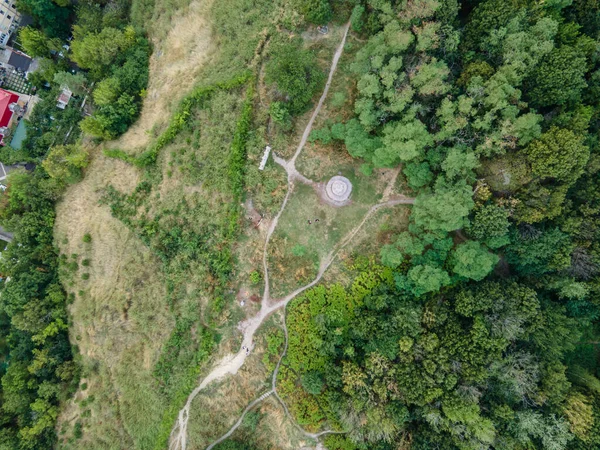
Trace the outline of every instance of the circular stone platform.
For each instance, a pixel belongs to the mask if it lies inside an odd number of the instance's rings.
[[[328,181],[326,188],[326,193],[329,198],[330,199],[335,202],[340,203],[344,202],[348,200],[352,191],[352,185],[350,181],[346,178],[342,176],[334,176]]]

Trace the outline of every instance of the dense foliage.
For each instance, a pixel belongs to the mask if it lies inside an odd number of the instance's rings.
[[[0,447],[8,449],[26,449],[51,448],[55,438],[54,426],[59,410],[59,402],[67,397],[78,380],[77,368],[73,361],[67,331],[66,296],[57,276],[58,256],[53,246],[54,203],[60,191],[60,186],[39,168],[33,174],[17,171],[9,177],[9,188],[1,197],[0,220],[5,227],[15,231],[15,239],[3,253],[0,269],[3,277],[1,311],[4,324],[2,334],[7,343],[6,366],[2,366],[2,395]]]
[[[381,249],[381,266],[366,265],[351,287],[314,288],[288,309],[289,348],[278,384],[300,424],[312,430],[331,428],[346,432],[327,438],[328,449],[456,448],[549,449],[598,448],[599,376],[595,346],[598,334],[600,279],[600,191],[598,130],[600,107],[598,42],[600,5],[589,1],[527,2],[435,0],[396,2],[366,0],[355,4],[350,24],[366,41],[357,52],[352,68],[356,78],[355,117],[313,132],[313,140],[343,142],[351,156],[364,160],[362,171],[401,165],[407,183],[416,196],[408,230],[394,237]]]

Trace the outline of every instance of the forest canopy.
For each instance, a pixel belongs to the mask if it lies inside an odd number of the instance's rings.
[[[380,264],[362,260],[353,285],[315,288],[291,305],[288,312],[289,346],[279,377],[282,392],[300,424],[313,431],[330,429],[342,432],[325,439],[328,449],[418,449],[587,449],[600,447],[600,375],[597,350],[600,297],[600,150],[598,142],[600,103],[599,4],[584,0],[541,2],[489,0],[479,1],[433,0],[396,2],[367,0],[355,2],[350,19],[352,30],[364,40],[351,65],[355,80],[354,116],[313,132],[314,140],[343,144],[351,156],[362,160],[366,175],[378,168],[399,166],[416,198],[407,231],[390,238],[381,248]]]

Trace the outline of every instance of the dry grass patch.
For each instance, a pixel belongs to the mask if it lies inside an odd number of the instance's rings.
[[[310,447],[314,447],[315,443],[312,439],[308,438],[300,431],[286,414],[281,405],[272,395],[260,405],[260,413],[262,417],[253,435],[256,448],[267,450],[295,450]]]
[[[275,323],[281,323],[281,313],[277,313],[266,325],[262,327],[255,339],[255,347],[246,359],[244,364],[236,374],[225,379],[212,384],[195,398],[191,406],[188,429],[189,449],[203,449],[228,431],[231,426],[238,420],[242,412],[248,404],[263,393],[271,389],[271,373],[262,362],[266,347],[266,334],[270,328],[276,327]],[[235,352],[240,348],[231,346],[230,351]]]
[[[187,7],[177,12],[170,21],[157,24],[155,31],[154,23],[147,26],[154,49],[150,62],[150,73],[149,82],[140,117],[136,123],[119,139],[110,144],[110,147],[132,150],[139,149],[149,144],[152,135],[151,130],[158,131],[165,127],[174,108],[198,81],[198,76],[214,55],[216,49],[208,17],[213,0],[195,0]],[[165,29],[170,30],[166,34]]]
[[[159,416],[160,401],[153,392],[154,384],[150,371],[151,364],[158,356],[161,343],[169,334],[173,321],[166,305],[163,282],[160,276],[160,264],[122,223],[112,217],[108,208],[98,206],[102,188],[110,181],[126,192],[131,191],[137,182],[137,172],[122,162],[106,158],[99,153],[92,162],[83,181],[69,189],[57,207],[55,238],[61,252],[79,261],[79,269],[64,279],[68,293],[74,294],[74,301],[68,309],[72,319],[70,334],[72,342],[79,347],[88,389],[78,392],[65,408],[59,420],[58,431],[65,431],[63,442],[66,448],[125,448],[132,445],[139,448],[152,439],[152,425]],[[82,423],[83,438],[68,443],[77,421]],[[84,242],[84,236],[89,234],[91,242]],[[82,273],[89,274],[89,278],[83,280]]]

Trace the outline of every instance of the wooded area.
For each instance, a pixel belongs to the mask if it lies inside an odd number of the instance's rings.
[[[290,334],[289,349],[280,376],[280,388],[300,424],[314,431],[332,428],[346,433],[326,437],[327,449],[457,448],[462,449],[499,448],[587,449],[600,447],[600,400],[597,347],[589,341],[597,341],[600,291],[599,153],[598,132],[600,107],[598,41],[600,5],[590,1],[531,2],[430,0],[406,2],[366,1],[354,6],[351,28],[368,40],[357,54],[353,67],[357,77],[356,118],[313,132],[313,137],[322,142],[343,141],[350,155],[364,160],[364,173],[401,164],[409,186],[417,195],[408,231],[396,236],[380,250],[383,267],[363,261],[353,286],[316,287],[289,308],[287,319]]]

